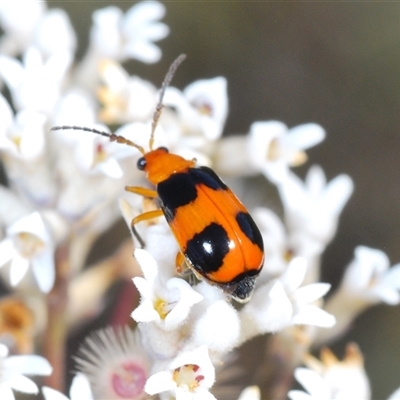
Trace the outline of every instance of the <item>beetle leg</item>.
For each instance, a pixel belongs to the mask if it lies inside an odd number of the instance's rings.
[[[143,240],[140,236],[135,227],[136,224],[140,222],[159,217],[163,215],[163,211],[160,209],[156,209],[158,210],[154,210],[143,213],[133,218],[131,222],[131,227],[133,235],[136,237],[140,244],[142,248],[143,248],[145,244]]]
[[[126,191],[141,195],[142,196],[151,198],[155,198],[158,196],[156,191],[152,189],[136,186],[126,186],[125,189]]]
[[[183,274],[186,269],[187,271],[187,267],[185,263],[185,257],[183,253],[182,252],[178,252],[176,256],[175,264],[176,266],[176,270],[179,275]]]

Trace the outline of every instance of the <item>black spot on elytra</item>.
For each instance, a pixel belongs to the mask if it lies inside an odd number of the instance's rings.
[[[168,222],[172,221],[174,217],[177,208],[188,204],[197,198],[197,192],[196,185],[192,177],[187,173],[177,173],[171,175],[169,178],[157,185],[157,191],[161,206]]]
[[[240,228],[245,235],[249,238],[251,242],[255,244],[263,251],[264,248],[263,243],[262,236],[257,226],[251,216],[246,212],[239,211],[236,216],[236,220]]]
[[[187,242],[187,246],[185,251],[185,255],[189,260],[194,268],[202,275],[218,271],[223,264],[223,260],[225,256],[229,251],[229,246],[230,240],[224,228],[220,225],[216,223],[211,223],[200,232],[196,234]]]
[[[202,184],[214,190],[226,190],[228,186],[226,186],[215,172],[210,168],[204,166],[199,168],[193,168],[189,170],[190,175],[192,176],[196,184]]]

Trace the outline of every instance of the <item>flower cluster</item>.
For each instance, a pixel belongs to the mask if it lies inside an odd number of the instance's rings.
[[[318,165],[311,166],[303,182],[292,170],[307,161],[306,150],[324,141],[326,131],[314,122],[290,128],[280,121],[256,121],[245,135],[222,137],[228,112],[227,80],[223,77],[195,81],[182,90],[171,86],[164,88],[162,110],[158,118],[160,87],[128,72],[121,63],[132,58],[148,64],[161,60],[161,49],[154,43],[168,36],[169,28],[161,21],[167,9],[157,1],[137,3],[125,12],[114,6],[97,10],[93,15],[88,49],[79,64],[74,62],[77,39],[67,14],[61,9],[48,9],[45,2],[7,0],[0,2],[0,81],[4,90],[0,93],[0,159],[9,181],[0,187],[0,275],[10,293],[0,298],[0,398],[14,399],[13,389],[37,394],[38,386],[22,374],[49,375],[41,391],[46,400],[67,399],[62,383],[66,356],[63,352],[68,331],[100,314],[107,290],[118,281],[126,281],[140,299],[135,303],[121,291],[110,326],[85,339],[75,357],[77,371],[69,391],[70,399],[143,399],[157,394],[160,399],[217,399],[219,379],[235,362],[232,352],[254,337],[271,333],[264,361],[286,384],[283,396],[273,385],[266,389],[268,398],[314,399],[371,398],[371,392],[361,352],[355,344],[348,345],[345,361],[339,361],[328,348],[321,351],[321,361],[308,354],[313,347],[324,345],[343,334],[362,311],[378,303],[393,305],[400,303],[400,265],[391,266],[385,252],[363,246],[357,247],[338,289],[325,300],[331,284],[320,282],[321,256],[337,232],[340,215],[354,188],[350,177],[342,174],[327,182],[323,169]],[[176,261],[182,250],[153,198],[123,190],[127,186],[143,187],[143,173],[132,167],[146,150],[166,146],[169,152],[212,168],[222,178],[261,174],[278,189],[284,215],[276,215],[266,204],[250,211],[263,237],[265,260],[250,301],[239,305],[218,286],[200,279],[197,274],[177,269]],[[155,217],[135,224],[135,234],[116,253],[87,269],[86,259],[97,238],[123,216],[130,231],[132,219],[148,211]],[[258,387],[249,387],[226,398],[253,400],[262,398]],[[295,377],[308,391],[290,390],[291,377]],[[17,353],[43,351],[42,355],[8,355],[8,348]],[[137,324],[134,330],[127,326],[129,322]],[[116,128],[111,137],[110,125]],[[283,365],[274,365],[277,358]]]

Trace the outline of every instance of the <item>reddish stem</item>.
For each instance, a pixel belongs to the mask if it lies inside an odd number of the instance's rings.
[[[53,367],[53,373],[45,379],[45,384],[64,393],[65,385],[66,347],[67,331],[66,320],[66,312],[68,300],[68,294],[69,272],[70,268],[69,261],[69,243],[64,243],[58,247],[56,254],[56,275],[54,287],[47,296],[47,302],[48,320],[44,335],[43,350],[44,355]]]

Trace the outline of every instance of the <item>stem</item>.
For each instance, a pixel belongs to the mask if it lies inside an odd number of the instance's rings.
[[[56,275],[54,287],[47,296],[47,302],[48,320],[44,335],[43,351],[44,355],[53,367],[53,374],[45,378],[45,384],[64,393],[65,385],[66,347],[67,330],[66,321],[66,313],[68,298],[68,289],[70,265],[69,260],[69,242],[65,242],[58,247],[56,254]]]
[[[293,373],[295,368],[301,363],[303,358],[309,347],[309,340],[305,339],[307,336],[300,331],[301,328],[288,328],[290,330],[271,335],[267,340],[265,356],[262,364],[256,374],[256,381],[259,385],[263,394],[264,399],[283,400],[287,399],[287,394],[293,384]]]

